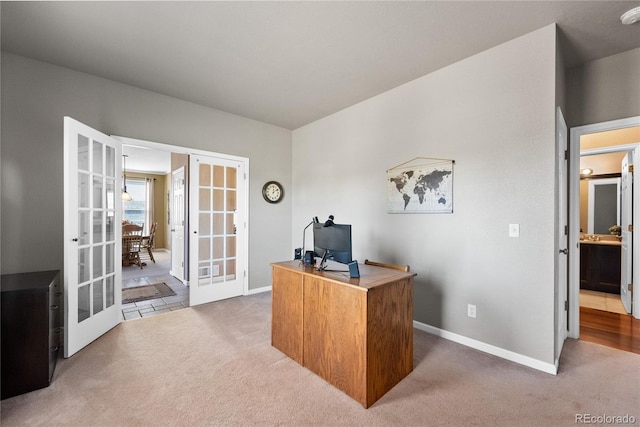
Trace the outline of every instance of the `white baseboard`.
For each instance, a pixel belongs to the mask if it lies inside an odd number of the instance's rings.
[[[413,324],[415,328],[440,337],[495,356],[550,374],[557,375],[558,365],[545,362],[498,347],[454,333],[437,328],[414,320]]]
[[[272,290],[272,286],[266,286],[258,288],[250,289],[249,288],[247,295],[251,295],[265,292],[269,292]]]

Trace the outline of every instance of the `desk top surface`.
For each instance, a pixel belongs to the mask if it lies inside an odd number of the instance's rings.
[[[362,264],[358,264],[360,274],[360,278],[350,278],[347,265],[343,265],[343,270],[338,271],[330,269],[322,271],[310,266],[306,266],[299,260],[271,263],[272,267],[284,269],[301,273],[309,276],[318,277],[334,282],[358,288],[364,291],[380,286],[383,286],[396,281],[409,278],[413,278],[416,274],[411,272],[406,272],[393,269]]]

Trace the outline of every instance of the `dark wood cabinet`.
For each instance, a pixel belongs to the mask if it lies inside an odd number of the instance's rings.
[[[603,244],[581,243],[580,248],[580,289],[591,290],[615,294],[620,294],[621,268],[621,245]]]
[[[62,338],[61,315],[63,297],[59,270],[1,275],[0,281],[1,303],[1,398],[4,399],[48,386],[52,379]]]

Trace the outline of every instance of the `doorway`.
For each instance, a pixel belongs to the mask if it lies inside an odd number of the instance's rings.
[[[588,225],[581,224],[580,215],[580,167],[581,151],[580,142],[583,137],[598,136],[605,136],[607,132],[625,131],[636,136],[640,125],[640,117],[631,118],[578,127],[571,129],[570,154],[570,188],[569,192],[570,215],[572,226],[569,231],[569,241],[570,247],[576,250],[570,251],[569,286],[569,337],[580,338],[580,265],[581,239],[590,238]],[[632,250],[640,248],[637,233],[629,233],[623,241],[628,247],[628,279],[623,280],[632,283],[638,283],[639,264],[637,258],[631,256]],[[589,147],[581,153],[587,155],[597,155],[609,152],[632,151],[640,146],[639,138],[635,136],[630,139],[612,143],[615,147]],[[632,294],[629,286],[629,307],[636,318],[640,316],[638,293]],[[640,198],[636,196],[633,203],[631,223],[639,223],[640,210],[637,205]],[[639,173],[633,174],[633,184],[635,195],[638,191]],[[640,159],[636,157],[632,162],[637,165]],[[617,236],[607,236],[607,239],[617,239]],[[602,236],[598,235],[592,238],[597,241]],[[620,288],[624,290],[621,283]]]
[[[173,242],[173,222],[180,220],[181,215],[171,203],[172,173],[174,169],[184,170],[182,156],[166,150],[145,147],[130,143],[122,143],[122,151],[127,160],[126,165],[127,189],[133,199],[124,204],[123,219],[144,227],[143,235],[148,235],[152,224],[155,224],[153,244],[149,250],[144,250],[140,253],[142,267],[134,264],[122,267],[122,289],[123,293],[122,312],[122,320],[130,320],[152,316],[189,307],[189,290],[182,270],[175,273],[172,269],[175,252],[182,255],[179,247],[176,252]],[[161,293],[154,290],[158,286],[165,291]],[[140,189],[135,192],[135,183],[139,183]],[[125,296],[134,297],[127,301]]]
[[[249,159],[147,141],[114,136],[123,146],[123,150],[138,150],[138,156],[152,166],[138,168],[148,170],[163,164],[161,172],[164,179],[164,193],[159,198],[164,204],[158,209],[164,213],[162,224],[166,231],[165,246],[171,253],[168,275],[182,282],[188,288],[188,305],[190,306],[248,294],[248,175]],[[130,151],[127,162],[135,168],[137,155]]]

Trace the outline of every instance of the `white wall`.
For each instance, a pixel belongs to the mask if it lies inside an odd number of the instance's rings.
[[[636,116],[640,115],[640,47],[619,54],[596,60],[568,70],[567,75],[567,99],[569,113],[567,119],[569,127],[592,124]]]
[[[291,131],[93,76],[3,52],[2,56],[1,151],[2,181],[1,229],[2,243],[2,273],[63,268],[63,116],[68,115],[104,133],[246,157],[250,159],[250,273],[250,289],[267,286],[272,282],[269,263],[293,257],[288,243],[291,239],[291,197],[287,197],[291,186]],[[284,201],[277,205],[269,205],[260,197],[263,183],[272,179],[282,182],[287,192]]]
[[[556,52],[556,28],[554,24],[462,61],[332,115],[293,132],[293,247],[300,246],[302,229],[315,214],[322,220],[334,213],[337,222],[353,224],[354,259],[368,259],[410,265],[415,277],[415,317],[417,321],[549,364],[554,362],[554,155]],[[417,156],[454,159],[454,213],[435,215],[387,214],[386,170]],[[520,223],[521,238],[508,238],[509,223]],[[477,305],[477,319],[467,318],[467,304]]]

